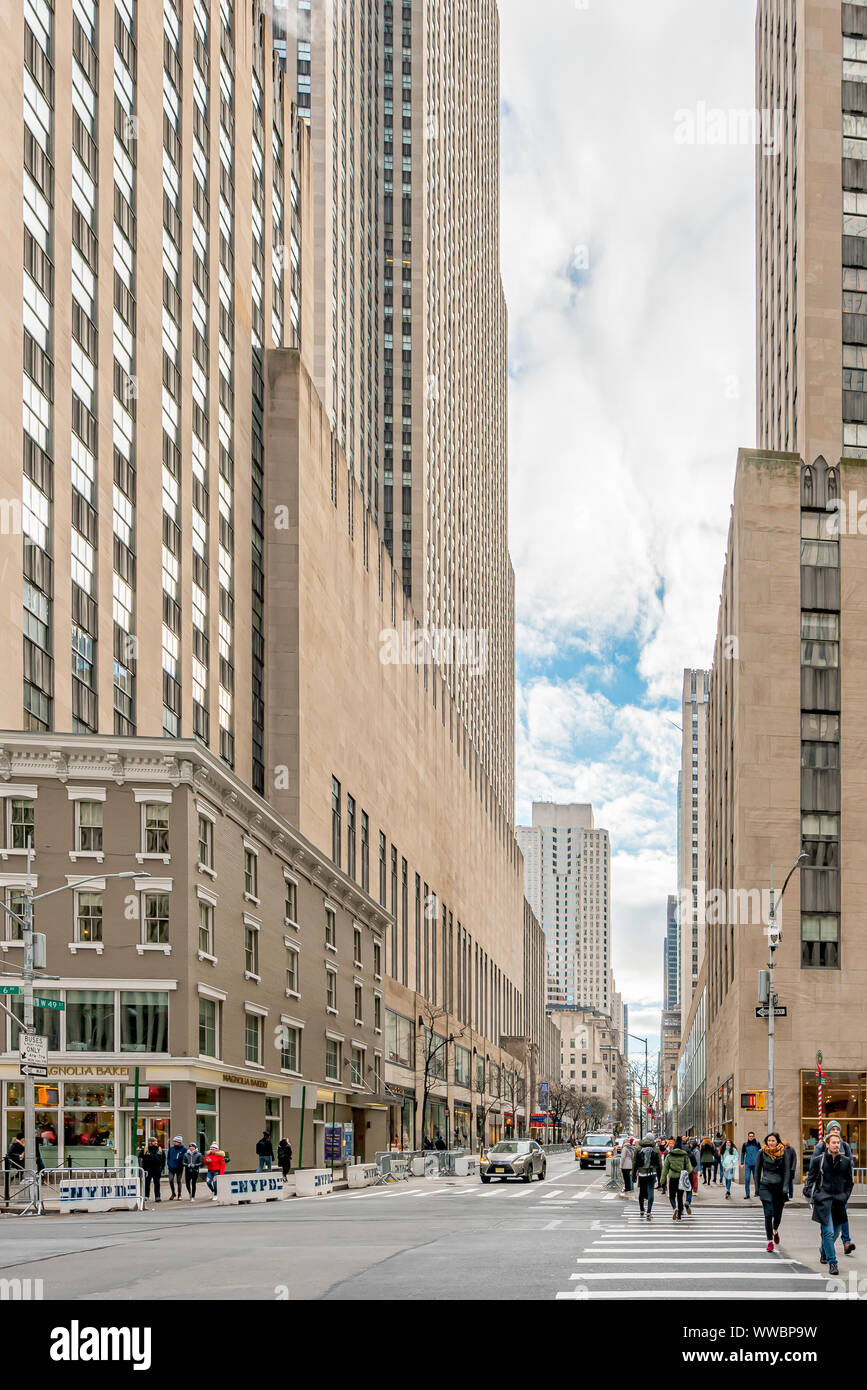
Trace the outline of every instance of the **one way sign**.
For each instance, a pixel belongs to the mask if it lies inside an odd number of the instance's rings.
[[[757,1019],[768,1018],[769,1014],[769,1009],[767,1005],[760,1005],[755,1007],[755,1016]],[[783,1017],[787,1016],[787,1006],[776,1005],[774,1008],[774,1017]]]

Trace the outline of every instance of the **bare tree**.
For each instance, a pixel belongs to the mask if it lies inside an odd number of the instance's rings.
[[[562,1133],[562,1126],[564,1117],[574,1112],[574,1107],[578,1102],[579,1094],[574,1086],[562,1081],[553,1081],[549,1083],[548,1096],[548,1111],[552,1116],[555,1129]]]
[[[465,1036],[465,1029],[460,1029],[457,1034],[451,1032],[445,1037],[434,1032],[437,1021],[448,1019],[447,1010],[436,1008],[426,1001],[421,1001],[418,1019],[417,1042],[417,1054],[422,1074],[422,1096],[420,1116],[420,1143],[424,1146],[426,1117],[429,1100],[439,1086],[444,1087],[446,1104],[448,1100],[448,1045]]]
[[[502,1087],[504,1103],[512,1110],[515,1138],[519,1137],[518,1110],[519,1105],[523,1104],[525,1091],[524,1079],[518,1070],[516,1062],[514,1069],[503,1069],[502,1076]],[[527,1127],[527,1122],[525,1118],[525,1127]]]

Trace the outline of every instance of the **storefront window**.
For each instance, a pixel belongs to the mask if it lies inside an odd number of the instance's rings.
[[[108,991],[91,990],[87,991],[68,991],[66,1013],[67,1051],[110,1052],[115,1050],[114,1037],[114,994]]]
[[[154,1053],[168,1053],[168,995],[163,993],[140,991],[126,991],[121,994],[121,1050]]]
[[[280,1138],[280,1097],[270,1097],[265,1098],[265,1128],[268,1130],[274,1152],[276,1154]]]
[[[826,1074],[822,1092],[822,1118],[823,1138],[830,1120],[837,1120],[841,1126],[843,1139],[852,1147],[853,1167],[865,1166],[867,1131],[867,1072],[830,1071]],[[805,1172],[820,1135],[818,1092],[818,1079],[813,1072],[801,1072],[801,1116],[802,1160]]]
[[[446,1141],[446,1117],[445,1112],[446,1106],[444,1101],[429,1097],[426,1110],[424,1138],[434,1143],[439,1137]]]
[[[113,1108],[79,1111],[64,1109],[63,1116],[64,1133],[65,1167],[100,1167],[111,1166],[115,1161],[115,1117]]]
[[[214,1088],[196,1087],[196,1113],[197,1145],[205,1153],[212,1142],[217,1142],[217,1092]]]
[[[472,1131],[472,1114],[470,1108],[455,1107],[453,1123],[454,1127],[453,1142],[454,1147],[468,1148],[470,1144],[470,1138]]]

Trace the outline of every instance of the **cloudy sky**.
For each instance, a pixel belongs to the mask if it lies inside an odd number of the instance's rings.
[[[754,445],[754,149],[742,136],[720,143],[720,110],[742,132],[736,113],[753,108],[753,0],[536,0],[500,0],[502,39],[502,255],[510,324],[511,551],[515,567],[518,630],[517,823],[528,824],[532,799],[591,801],[612,842],[615,976],[631,1007],[633,1032],[658,1035],[666,895],[676,890],[676,781],[679,758],[679,695],[683,668],[710,663],[737,447]]]

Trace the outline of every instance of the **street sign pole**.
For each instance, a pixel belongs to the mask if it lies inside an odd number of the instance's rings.
[[[770,928],[768,936],[770,949],[769,954],[768,1040],[768,1134],[774,1131],[774,1081],[775,1015],[774,970],[776,945],[773,864],[770,875]]]

